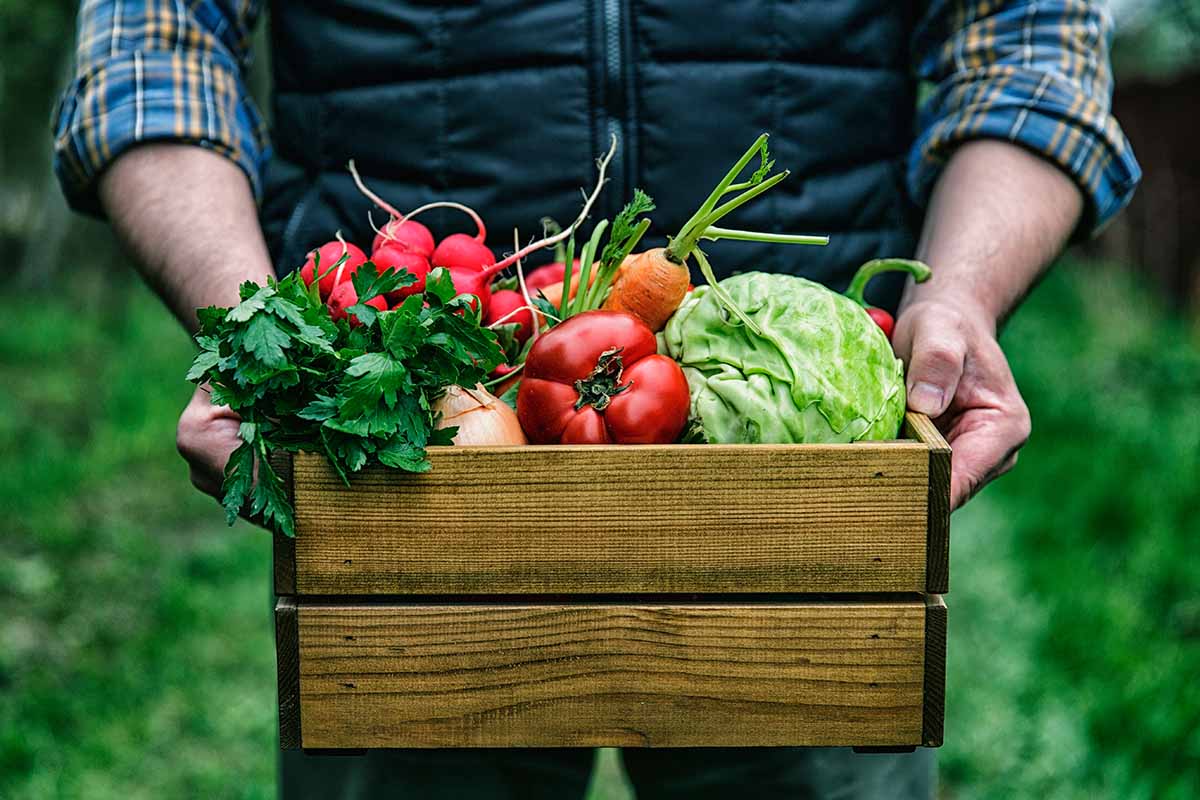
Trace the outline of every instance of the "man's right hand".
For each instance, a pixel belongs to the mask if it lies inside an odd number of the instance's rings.
[[[177,429],[177,449],[189,464],[191,481],[200,490],[220,500],[224,469],[231,454],[242,443],[238,436],[240,417],[227,406],[214,406],[207,386],[199,386],[180,417]]]
[[[138,268],[191,333],[197,328],[197,307],[234,305],[239,301],[238,287],[245,280],[263,284],[272,271],[249,180],[235,162],[199,146],[174,143],[151,143],[138,146],[119,156],[99,179],[99,195],[106,212]],[[206,387],[198,388],[180,417],[177,432],[177,448],[190,465],[192,483],[202,491],[220,498],[225,464],[238,443],[239,417],[227,407],[213,406]]]

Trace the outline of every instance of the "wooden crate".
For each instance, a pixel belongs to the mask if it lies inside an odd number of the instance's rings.
[[[454,448],[431,449],[432,472],[417,476],[382,470],[365,471],[347,488],[320,457],[302,455],[283,465],[296,510],[297,537],[275,539],[281,744],[284,748],[341,749],[391,747],[846,745],[889,748],[941,744],[948,577],[949,448],[926,417],[909,414],[903,440],[852,445]]]

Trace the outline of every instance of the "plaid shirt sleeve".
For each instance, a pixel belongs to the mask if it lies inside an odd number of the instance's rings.
[[[85,0],[80,6],[74,78],[59,101],[54,117],[54,167],[69,203],[75,209],[100,216],[96,179],[114,159],[138,142],[171,141],[199,144],[231,159],[245,171],[257,197],[268,152],[265,127],[242,80],[250,55],[250,35],[261,4],[255,0]]]
[[[918,76],[935,84],[921,112],[919,134],[909,159],[910,193],[924,206],[942,169],[956,145],[971,139],[987,138],[1011,141],[1043,156],[1072,176],[1085,195],[1087,211],[1079,233],[1097,232],[1128,203],[1142,174],[1128,142],[1110,111],[1112,80],[1108,51],[1113,27],[1106,5],[1098,0],[931,0],[913,38]]]

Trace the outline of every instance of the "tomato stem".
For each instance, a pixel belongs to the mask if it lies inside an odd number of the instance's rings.
[[[619,385],[623,372],[623,363],[620,354],[624,348],[618,347],[603,352],[597,360],[596,366],[588,376],[575,382],[574,387],[579,395],[574,407],[577,411],[587,405],[591,405],[596,411],[603,412],[610,405],[612,398],[630,388],[632,384]]]

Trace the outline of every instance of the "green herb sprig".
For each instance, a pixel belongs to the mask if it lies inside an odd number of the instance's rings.
[[[271,451],[323,453],[343,480],[373,462],[417,473],[430,469],[424,448],[450,442],[455,429],[437,429],[436,402],[450,385],[473,386],[504,360],[495,333],[486,329],[468,297],[457,295],[448,271],[441,269],[429,273],[424,292],[411,295],[394,310],[379,311],[364,304],[370,299],[413,284],[415,279],[407,272],[388,269],[381,273],[368,261],[352,277],[359,303],[346,310],[362,323],[355,328],[346,320],[333,322],[315,284],[307,287],[297,272],[261,286],[249,281],[240,287],[240,302],[232,308],[209,307],[198,311],[200,327],[195,339],[200,349],[187,376],[190,381],[210,384],[213,403],[229,406],[242,417],[238,445],[224,472],[223,503],[230,523],[243,511],[288,536],[294,536],[294,514],[281,479],[267,459]]]

